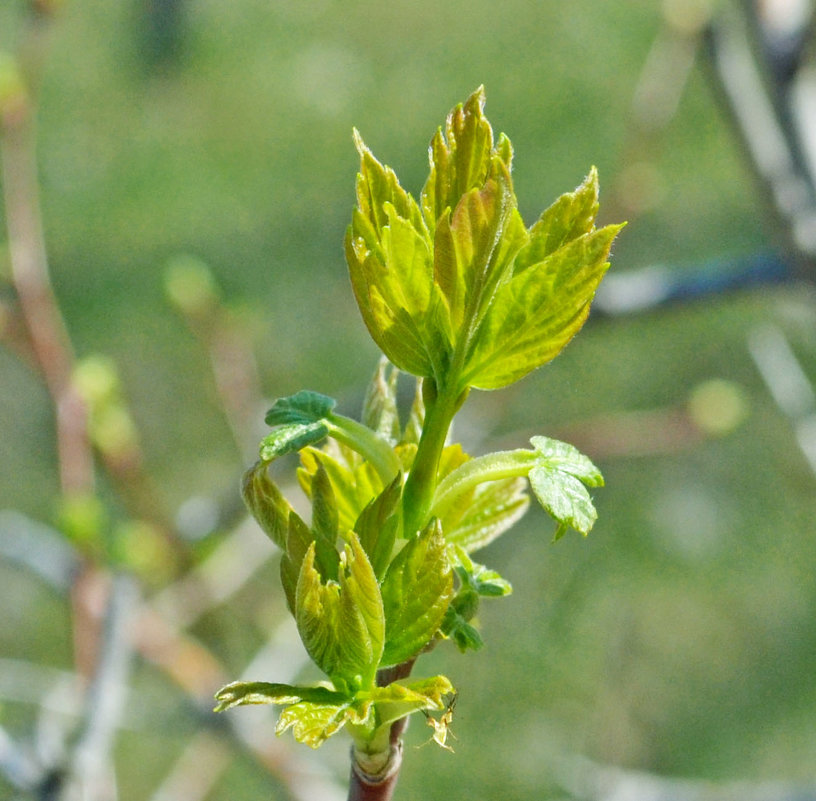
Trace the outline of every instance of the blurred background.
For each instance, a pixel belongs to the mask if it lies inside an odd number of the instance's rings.
[[[515,189],[527,224],[596,164],[601,180],[601,224],[629,220],[614,249],[612,270],[587,327],[557,360],[506,391],[473,395],[456,431],[470,452],[525,445],[532,434],[573,441],[601,467],[608,485],[594,494],[600,518],[591,536],[551,543],[553,525],[539,509],[479,556],[514,584],[514,595],[482,607],[483,652],[463,657],[453,647],[437,648],[417,671],[449,674],[460,693],[453,725],[455,755],[424,744],[432,732],[413,720],[397,798],[567,799],[816,798],[816,770],[816,456],[811,379],[816,376],[816,304],[811,283],[812,181],[789,102],[807,73],[809,4],[784,2],[779,35],[759,42],[746,5],[685,0],[614,2],[333,2],[329,0],[39,0],[0,3],[0,91],[4,146],[4,227],[0,245],[0,799],[74,798],[167,801],[344,798],[348,742],[339,736],[316,753],[271,734],[276,711],[264,707],[211,715],[212,693],[229,679],[314,680],[284,608],[273,545],[243,516],[238,490],[271,400],[306,387],[338,398],[341,411],[356,416],[378,356],[353,303],[342,250],[358,166],[351,126],[414,194],[427,174],[426,145],[450,108],[484,83],[489,120],[513,141]],[[736,70],[743,38],[752,59],[771,64],[764,81],[770,118]],[[35,145],[42,227],[56,306],[49,306],[37,247],[36,200],[27,159]],[[37,341],[25,327],[39,312],[65,323]],[[29,243],[30,269],[14,266],[16,236]]]

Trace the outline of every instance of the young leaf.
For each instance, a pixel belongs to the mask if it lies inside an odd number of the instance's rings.
[[[594,487],[603,486],[604,482],[601,472],[587,457],[570,444],[546,437],[536,436],[530,440],[538,457],[544,460],[549,467],[571,474],[589,486]]]
[[[259,461],[244,476],[242,484],[242,496],[247,507],[262,529],[278,547],[285,550],[288,531],[288,520],[292,508],[269,476],[267,463]]]
[[[282,711],[276,729],[276,734],[280,735],[291,728],[296,740],[315,749],[319,747],[330,737],[339,731],[350,718],[357,719],[349,702],[336,704],[332,703],[325,704],[306,702],[301,702],[289,706]]]
[[[219,690],[215,696],[218,703],[213,711],[220,712],[240,705],[263,704],[287,705],[304,701],[320,704],[339,704],[348,703],[350,699],[341,693],[319,686],[300,686],[263,682],[247,682],[237,681],[229,684]]]
[[[561,539],[569,526],[584,535],[588,534],[598,516],[587,490],[579,480],[570,474],[545,467],[536,467],[530,471],[529,480],[534,493],[543,507],[559,524],[554,540]]]
[[[336,405],[336,401],[329,397],[313,391],[303,390],[294,395],[276,400],[272,407],[266,414],[265,421],[268,425],[273,426],[298,423],[305,424],[318,422],[328,417]]]
[[[598,181],[597,170],[593,167],[581,185],[572,192],[563,194],[545,211],[530,230],[530,240],[527,246],[520,251],[514,263],[514,270],[516,274],[530,266],[539,263],[567,243],[594,230],[594,225],[599,206],[598,199]]]
[[[316,558],[323,579],[334,578],[338,575],[339,557],[336,547],[336,543],[339,531],[338,526],[338,513],[334,493],[326,471],[320,464],[312,480],[312,533],[315,544]]]
[[[430,512],[443,519],[477,487],[492,481],[498,481],[527,475],[537,498],[560,525],[556,538],[562,536],[568,526],[584,534],[588,532],[597,516],[588,493],[581,482],[594,487],[604,483],[600,473],[589,459],[567,444],[542,437],[535,437],[533,450],[522,449],[492,453],[466,461],[447,475],[438,485]]]
[[[307,446],[320,442],[329,434],[329,429],[323,421],[308,423],[291,423],[275,429],[262,440],[260,448],[260,456],[261,460],[268,463],[288,453],[295,452]]]
[[[480,650],[484,645],[484,641],[479,632],[473,625],[468,622],[470,618],[457,607],[458,596],[450,605],[447,610],[441,628],[443,635],[453,640],[459,650],[464,653],[470,650]],[[466,604],[469,608],[472,604],[474,599],[478,605],[478,597],[469,589],[468,593],[474,598],[468,598]]]
[[[485,546],[509,529],[514,523],[524,515],[529,505],[529,498],[526,492],[526,482],[520,478],[510,478],[499,481],[486,482],[472,489],[467,495],[449,508],[442,518],[442,527],[446,534],[447,542],[460,546],[467,552],[475,551]]]
[[[608,226],[570,242],[538,264],[529,267],[498,288],[470,348],[463,379],[468,385],[483,389],[496,389],[510,384],[554,358],[583,325],[596,289],[608,266],[606,260],[613,240],[621,226]]]
[[[417,711],[424,710],[437,711],[445,708],[444,697],[453,694],[455,690],[447,677],[439,675],[432,678],[393,682],[385,687],[377,687],[369,694],[376,710],[378,727],[389,726],[394,722]]]
[[[444,135],[441,130],[434,136],[429,149],[430,173],[422,192],[421,203],[426,223],[431,232],[446,209],[453,209],[462,195],[484,183],[488,174],[493,143],[492,128],[483,113],[485,101],[484,87],[479,87],[464,103],[456,106],[447,116]],[[509,168],[509,153],[505,150],[503,154],[507,156]]]
[[[305,556],[314,539],[309,528],[293,510],[290,515],[285,549],[280,564],[280,573],[282,586],[284,590],[289,610],[294,616],[296,609],[296,594],[298,581]],[[335,569],[333,576],[338,575]]]
[[[384,482],[390,482],[401,467],[388,442],[364,425],[344,416],[333,413],[335,400],[315,392],[301,391],[290,397],[278,399],[266,415],[268,425],[277,426],[261,443],[261,460],[270,461],[284,454],[315,444],[330,435],[338,442],[350,447],[370,462]]]
[[[393,447],[400,440],[400,426],[397,405],[396,391],[399,371],[383,356],[379,362],[377,370],[368,388],[364,403],[362,418],[362,423],[373,430]]]
[[[399,515],[402,484],[402,478],[399,474],[391,484],[382,491],[362,512],[355,523],[353,529],[358,535],[362,546],[367,554],[378,579],[382,578],[389,564],[399,525]]]
[[[398,664],[417,655],[433,637],[439,628],[452,595],[452,572],[447,556],[444,538],[438,522],[434,521],[418,536],[408,542],[389,567],[381,588],[386,622],[386,639],[382,659],[382,665]]]
[[[455,571],[463,588],[467,587],[481,597],[502,597],[512,593],[512,586],[495,571],[487,568],[483,565],[473,562],[465,550],[457,546],[453,546],[452,560],[455,564]]]
[[[299,632],[307,651],[314,661],[332,680],[338,688],[348,687],[357,689],[371,685],[382,654],[385,631],[383,604],[376,578],[370,563],[355,534],[350,531],[348,544],[341,561],[339,580],[324,583],[314,565],[315,546],[310,544],[301,568],[296,592],[295,615]]]
[[[559,524],[554,539],[560,539],[569,527],[584,535],[588,534],[598,516],[585,485],[592,487],[603,486],[603,478],[599,470],[590,460],[571,445],[545,437],[535,437],[531,439],[536,455],[536,466],[530,470],[529,478],[532,489],[541,504]]]
[[[382,491],[383,483],[378,474],[371,464],[347,449],[328,447],[322,450],[311,448],[303,449],[300,454],[302,466],[297,473],[300,485],[309,498],[313,498],[313,482],[319,466],[325,470],[334,494],[340,530],[345,531],[351,528],[367,504]]]

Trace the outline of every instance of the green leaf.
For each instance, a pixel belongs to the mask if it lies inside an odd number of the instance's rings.
[[[409,221],[417,231],[421,231],[423,227],[421,212],[415,200],[401,186],[396,175],[392,169],[379,163],[365,144],[356,128],[353,133],[355,145],[361,159],[357,182],[357,203],[360,214],[368,224],[370,247],[374,246],[382,230],[389,223],[385,205],[391,205],[399,216]]]
[[[467,553],[461,547],[453,546],[453,555],[452,560],[455,565],[455,570],[462,586],[468,588],[481,597],[502,597],[512,593],[512,586],[495,571],[472,561]]]
[[[377,370],[374,377],[369,385],[365,398],[362,417],[362,423],[374,431],[392,446],[396,445],[400,438],[400,425],[398,413],[396,393],[399,370],[389,363],[386,357],[382,357],[379,362]]]
[[[350,703],[338,704],[324,704],[305,702],[290,705],[282,711],[275,731],[279,735],[291,728],[296,740],[315,749],[319,747],[330,737],[336,733],[349,721],[358,721],[358,716]]]
[[[265,422],[271,426],[290,424],[307,424],[321,421],[329,415],[336,405],[336,401],[329,397],[313,391],[303,390],[294,395],[278,399],[266,415]]]
[[[452,209],[457,205],[459,198],[470,190],[483,184],[488,175],[493,144],[492,130],[483,113],[485,98],[484,87],[479,87],[464,103],[456,106],[447,116],[444,133],[440,129],[433,138],[429,149],[430,173],[422,192],[421,203],[426,224],[431,231],[446,209]],[[502,153],[507,156],[509,168],[509,154],[506,148]]]
[[[268,435],[261,443],[261,460],[269,461],[291,451],[300,450],[329,436],[359,453],[372,464],[384,482],[390,482],[400,469],[400,464],[388,442],[364,425],[344,416],[332,413],[336,401],[326,396],[308,391],[301,391],[292,396],[278,399],[266,415],[266,422],[270,425],[279,427]]]
[[[467,504],[470,493],[476,488],[489,482],[527,476],[536,497],[559,524],[571,527],[586,535],[597,516],[588,493],[581,482],[593,487],[603,485],[601,474],[589,459],[568,444],[542,437],[535,437],[533,450],[520,449],[493,453],[466,461],[439,481],[431,508],[431,514],[444,518],[461,504]],[[565,529],[559,528],[557,538],[564,534]]]
[[[422,710],[437,711],[445,708],[444,697],[452,694],[456,691],[447,677],[439,675],[430,678],[407,681],[396,681],[384,687],[376,687],[370,695],[376,710],[378,727],[390,726],[394,722],[415,712]]]
[[[312,522],[311,526],[316,552],[316,559],[324,579],[337,578],[340,559],[336,547],[336,543],[339,531],[338,526],[338,510],[333,490],[325,468],[319,464],[317,470],[313,477],[312,486]]]
[[[362,459],[356,454],[338,446],[337,448],[322,450],[311,448],[303,449],[300,454],[302,465],[298,470],[298,479],[303,490],[310,499],[313,495],[312,485],[318,466],[322,466],[329,478],[334,494],[338,516],[338,524],[341,531],[351,529],[362,511],[368,503],[382,491],[383,484],[377,472],[370,463]]]
[[[514,525],[525,513],[529,505],[529,499],[526,493],[526,482],[520,478],[511,478],[503,480],[487,482],[473,488],[450,507],[442,517],[442,526],[448,542],[461,546],[466,552],[472,552],[487,545]]]
[[[386,640],[382,660],[383,665],[398,664],[417,655],[437,633],[452,596],[452,572],[447,556],[444,538],[438,521],[434,521],[417,537],[409,541],[391,563],[381,588],[386,622]]]
[[[244,476],[242,484],[242,496],[247,507],[262,529],[278,547],[285,550],[288,531],[288,520],[292,509],[268,474],[268,463],[259,460]]]
[[[574,192],[562,194],[549,208],[543,212],[540,218],[530,230],[530,240],[527,246],[520,251],[515,261],[514,271],[518,273],[530,266],[541,262],[548,256],[569,242],[593,231],[595,219],[598,211],[598,176],[594,166],[581,185]]]
[[[621,226],[609,226],[575,239],[539,263],[529,267],[498,288],[470,348],[463,379],[468,385],[483,389],[496,389],[510,384],[554,358],[560,352],[583,325],[596,289],[608,266],[606,260],[613,240]]]
[[[289,523],[285,550],[280,563],[280,572],[281,580],[290,612],[295,616],[296,604],[296,592],[301,569],[307,552],[313,541],[313,535],[309,528],[293,510],[289,517]],[[337,575],[336,570],[333,575]]]
[[[260,448],[260,457],[262,461],[269,462],[288,453],[297,451],[307,446],[321,441],[329,434],[329,428],[322,422],[315,422],[311,423],[295,423],[282,426],[273,431],[262,440]]]
[[[321,704],[346,704],[350,699],[341,693],[319,686],[301,686],[263,682],[247,682],[237,681],[229,684],[219,690],[215,696],[218,703],[213,711],[220,712],[240,705],[263,704],[287,705],[305,701]]]
[[[295,615],[299,633],[309,655],[340,690],[346,687],[357,689],[371,685],[382,654],[385,632],[383,602],[374,572],[356,534],[349,532],[349,541],[341,560],[339,580],[323,582],[314,565],[316,546],[310,544],[301,568],[296,591]]]
[[[529,472],[529,480],[534,493],[545,510],[560,524],[553,539],[561,539],[569,526],[584,535],[588,534],[597,518],[597,514],[588,491],[578,479],[567,473],[545,467],[536,467]]]
[[[466,321],[466,313],[475,311],[473,295],[482,290],[486,273],[502,222],[504,199],[497,183],[490,180],[484,187],[473,189],[463,196],[450,217],[444,216],[440,219],[435,235],[434,248],[434,278],[444,295],[450,310],[451,324],[454,330],[461,330]]]
[[[549,467],[571,474],[589,486],[594,487],[599,487],[605,484],[601,473],[588,457],[579,452],[573,445],[557,440],[540,436],[534,436],[530,440],[537,455],[543,459]]]
[[[473,625],[468,622],[469,618],[458,609],[455,600],[448,608],[441,628],[442,634],[452,640],[463,654],[469,650],[480,650],[484,645],[484,641],[479,632]],[[471,592],[478,603],[478,596]]]
[[[391,484],[382,491],[362,512],[355,523],[353,528],[360,538],[360,542],[367,554],[378,579],[382,578],[389,564],[400,521],[399,515],[402,486],[402,476],[398,475]]]
[[[588,534],[598,516],[585,485],[592,487],[603,486],[603,478],[597,467],[574,447],[564,442],[544,437],[534,437],[530,440],[534,447],[537,465],[529,472],[529,479],[534,493],[541,504],[559,524],[554,539],[560,539],[569,527],[584,535]]]

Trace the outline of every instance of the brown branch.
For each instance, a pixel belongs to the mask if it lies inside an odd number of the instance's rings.
[[[61,487],[65,493],[85,492],[93,487],[93,466],[87,434],[87,418],[84,405],[72,382],[73,356],[69,338],[50,282],[40,209],[35,150],[35,110],[33,101],[21,85],[18,92],[6,99],[0,111],[0,157],[2,161],[3,189],[9,239],[12,278],[34,355],[55,406],[57,444]]]

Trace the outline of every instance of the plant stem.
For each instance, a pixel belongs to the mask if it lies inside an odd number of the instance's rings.
[[[396,786],[401,766],[403,749],[402,736],[407,726],[408,717],[397,720],[391,727],[389,737],[389,750],[383,764],[373,772],[370,767],[371,763],[353,747],[351,757],[352,761],[348,801],[390,801]],[[416,657],[403,663],[379,670],[377,676],[377,686],[387,686],[394,681],[408,677],[416,660]]]
[[[416,456],[405,484],[403,495],[404,537],[410,538],[423,529],[428,520],[431,504],[436,488],[438,467],[453,417],[464,401],[464,394],[455,393],[441,389],[435,398],[426,398],[426,414]]]

